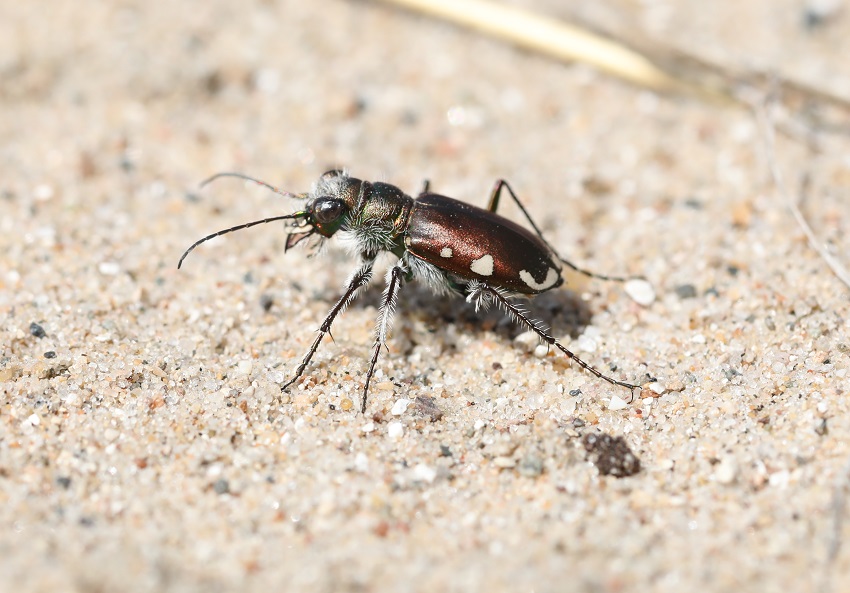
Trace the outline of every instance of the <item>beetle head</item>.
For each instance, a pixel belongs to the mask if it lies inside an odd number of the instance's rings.
[[[362,181],[349,176],[344,170],[331,170],[324,173],[315,184],[307,196],[308,201],[306,208],[308,215],[307,224],[313,227],[314,231],[325,237],[331,237],[344,226],[350,213],[354,210],[361,190]]]

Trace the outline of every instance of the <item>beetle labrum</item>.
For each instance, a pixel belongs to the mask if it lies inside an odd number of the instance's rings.
[[[292,376],[280,389],[285,390],[301,376],[336,318],[371,280],[375,261],[379,253],[390,252],[399,259],[388,270],[377,323],[376,337],[363,391],[361,412],[365,412],[369,385],[381,350],[388,336],[399,290],[405,281],[422,280],[438,295],[462,295],[478,309],[496,303],[519,324],[536,333],[543,342],[556,348],[584,369],[599,378],[632,391],[640,386],[609,377],[577,356],[557,340],[516,301],[516,297],[530,297],[562,285],[562,264],[588,277],[621,281],[625,279],[589,272],[560,257],[548,242],[508,183],[503,180],[496,181],[486,210],[430,191],[428,181],[415,199],[388,183],[360,180],[339,169],[325,172],[307,193],[297,194],[281,190],[267,183],[240,173],[219,173],[202,182],[202,187],[221,177],[234,177],[257,183],[280,195],[304,201],[304,208],[291,214],[271,217],[232,227],[209,235],[195,242],[183,254],[178,263],[179,269],[189,253],[200,244],[220,235],[261,224],[284,220],[292,221],[285,246],[285,251],[316,234],[323,240],[336,236],[361,263],[347,281],[342,295],[327,314],[311,346]],[[507,191],[531,225],[533,232],[496,213],[503,189]]]

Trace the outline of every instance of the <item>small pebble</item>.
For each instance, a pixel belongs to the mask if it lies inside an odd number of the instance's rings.
[[[803,22],[806,28],[810,29],[815,29],[828,23],[839,15],[844,4],[843,0],[808,0],[805,4],[803,15]]]
[[[666,390],[664,385],[657,381],[652,382],[648,385],[648,389],[659,395],[663,394]]]
[[[536,347],[539,343],[539,336],[533,331],[529,330],[520,334],[513,339],[513,344],[525,352],[529,353],[533,352]]]
[[[100,273],[106,276],[115,276],[119,274],[120,270],[120,265],[116,262],[110,261],[102,262],[98,265],[98,269]]]
[[[643,306],[648,306],[654,302],[655,298],[655,292],[652,286],[647,280],[641,279],[631,279],[626,282],[624,286],[625,292],[637,303]]]
[[[260,305],[265,312],[269,312],[274,304],[274,296],[267,294],[263,294],[260,298]]]
[[[597,342],[592,338],[588,336],[583,334],[578,339],[576,343],[576,349],[581,352],[590,353],[597,351]]]
[[[395,439],[399,438],[403,436],[404,430],[403,424],[400,422],[390,422],[387,426],[387,435],[391,438]]]
[[[443,412],[437,405],[435,398],[428,396],[417,396],[415,399],[416,413],[426,417],[432,422],[438,422],[443,416]]]
[[[684,284],[676,287],[675,291],[677,295],[680,299],[687,299],[696,297],[697,294],[696,289],[693,284]]]
[[[730,484],[734,482],[738,473],[738,465],[734,458],[730,456],[724,456],[714,471],[714,477],[717,482],[721,484]]]
[[[44,201],[48,200],[53,197],[54,193],[53,187],[45,183],[41,183],[35,187],[33,193],[36,200],[40,201]]]
[[[57,358],[56,357],[57,355],[55,351],[48,351],[43,354],[44,358],[49,359]]]
[[[517,469],[520,474],[526,477],[539,477],[543,472],[544,467],[542,458],[531,454],[526,456],[521,460]]]
[[[40,339],[45,337],[46,333],[42,326],[35,322],[32,322],[29,327],[30,333],[35,337]]]
[[[235,377],[245,377],[250,376],[251,372],[252,372],[253,364],[251,360],[242,360],[237,363]]]
[[[419,464],[413,468],[413,478],[418,481],[429,483],[432,483],[435,479],[437,475],[437,471],[433,468],[425,464]]]
[[[391,409],[391,414],[394,416],[399,416],[403,415],[406,411],[411,401],[407,399],[402,398],[395,401]]]
[[[670,392],[680,392],[684,391],[686,386],[683,381],[678,379],[675,379],[667,385],[667,390]]]
[[[533,353],[534,356],[541,359],[547,357],[549,350],[549,345],[540,343],[536,346]]]
[[[623,437],[616,437],[603,433],[589,433],[583,437],[582,442],[588,454],[588,458],[597,468],[601,475],[611,475],[618,478],[627,477],[639,473],[641,466],[640,461],[629,448]]]
[[[770,474],[768,481],[769,485],[773,487],[782,489],[787,488],[790,482],[790,472],[787,470],[781,470]]]
[[[612,396],[609,402],[608,407],[609,410],[616,411],[624,409],[628,407],[627,402],[621,398],[617,396]]]

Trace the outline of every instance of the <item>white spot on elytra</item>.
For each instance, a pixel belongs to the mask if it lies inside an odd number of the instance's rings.
[[[526,270],[521,270],[519,273],[520,279],[531,288],[538,291],[543,291],[548,289],[555,285],[559,278],[559,273],[557,269],[553,268],[549,268],[546,278],[544,279],[542,283],[537,283],[532,275]]]
[[[440,256],[443,258],[451,258],[453,254],[453,252],[451,248],[445,247],[441,249]]]
[[[486,254],[477,260],[473,260],[470,266],[471,271],[482,276],[490,276],[493,274],[494,266],[494,261],[492,255]]]

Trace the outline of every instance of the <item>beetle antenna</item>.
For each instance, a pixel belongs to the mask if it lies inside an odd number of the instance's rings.
[[[262,224],[268,223],[281,220],[294,219],[308,215],[306,211],[300,211],[293,214],[277,216],[251,222],[239,225],[216,232],[202,238],[191,245],[183,254],[179,260],[177,268],[180,269],[183,262],[187,255],[199,245],[207,241],[222,235]]]
[[[255,183],[264,187],[282,196],[297,199],[304,199],[307,194],[297,194],[280,189],[268,183],[253,177],[241,173],[233,172],[220,172],[208,178],[201,183],[199,187],[202,188],[219,178],[224,177],[234,177]]]

